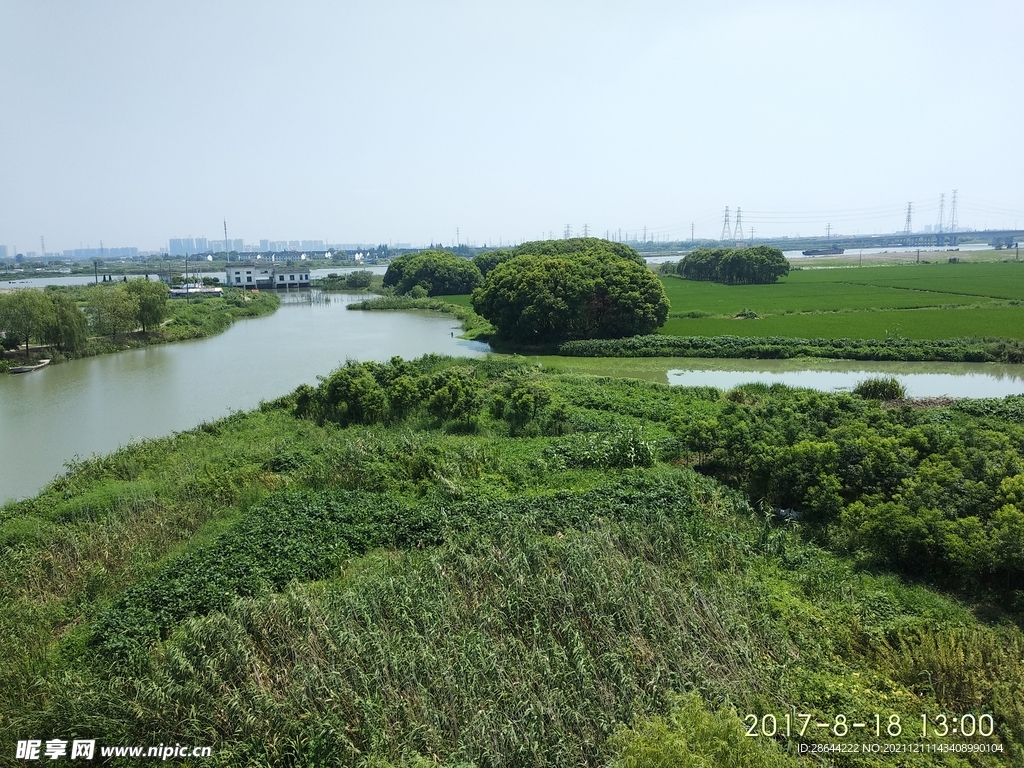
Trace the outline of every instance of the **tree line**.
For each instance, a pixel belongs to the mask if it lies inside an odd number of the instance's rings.
[[[790,265],[779,249],[761,245],[742,249],[728,248],[703,248],[695,250],[680,261],[677,266],[677,273],[686,279],[719,282],[731,284],[765,284],[777,282],[778,278],[789,274]]]
[[[24,289],[0,296],[0,329],[5,332],[4,347],[13,350],[24,343],[27,358],[31,341],[51,346],[64,352],[78,352],[85,344],[90,335],[115,337],[141,328],[143,332],[150,332],[166,317],[168,289],[164,283],[138,279],[119,283],[88,286],[75,291],[51,285],[44,290]]]

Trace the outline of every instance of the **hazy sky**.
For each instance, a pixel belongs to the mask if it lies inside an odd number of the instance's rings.
[[[746,234],[824,234],[826,223],[843,232],[902,231],[907,201],[914,202],[914,229],[937,222],[939,195],[957,189],[960,226],[1024,226],[1024,4],[1018,0],[675,2],[313,2],[0,0],[0,243],[38,252],[43,234],[48,252],[88,245],[162,247],[174,236],[222,237],[223,216],[231,238],[322,239],[339,242],[455,242],[457,227],[463,242],[534,239],[572,227],[572,234],[647,231],[675,237],[719,237],[724,206],[742,207]]]

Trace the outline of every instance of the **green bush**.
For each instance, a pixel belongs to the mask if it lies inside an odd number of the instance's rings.
[[[887,401],[903,399],[907,396],[905,389],[898,379],[894,377],[872,377],[859,382],[853,389],[853,393],[865,398]]]

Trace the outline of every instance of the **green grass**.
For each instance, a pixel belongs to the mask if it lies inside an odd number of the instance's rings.
[[[676,336],[716,336],[785,337],[835,339],[883,339],[894,335],[925,340],[983,337],[1024,338],[1024,308],[1008,304],[1024,300],[1024,264],[1001,262],[880,266],[795,270],[774,285],[727,285],[665,276],[661,278],[671,303],[670,316],[658,333]],[[470,309],[470,295],[436,297],[441,302]],[[749,309],[760,317],[756,320],[734,320],[735,315]]]
[[[462,294],[460,295],[454,295],[438,296],[437,298],[445,302],[469,308],[472,308],[471,294]]]
[[[809,283],[830,283],[836,281],[867,286],[890,287],[976,297],[1019,300],[1024,300],[1024,262],[1003,262],[969,263],[947,264],[946,263],[881,267],[820,270],[802,270],[791,273],[790,278]]]
[[[95,738],[104,744],[211,744],[214,765],[491,766],[719,765],[817,765],[797,755],[798,738],[748,739],[744,715],[897,713],[910,725],[924,712],[994,713],[1004,754],[905,754],[901,765],[999,766],[1024,758],[1024,636],[1014,615],[966,592],[961,600],[864,566],[864,550],[835,545],[829,528],[816,540],[800,526],[771,523],[753,496],[692,470],[700,456],[744,468],[780,467],[784,449],[810,461],[826,440],[842,440],[841,489],[898,484],[906,467],[928,472],[899,487],[951,510],[1004,486],[1008,500],[1018,491],[1002,477],[1019,472],[1024,436],[1007,404],[987,403],[982,411],[892,412],[855,397],[752,387],[730,393],[540,372],[516,359],[457,360],[433,357],[414,364],[364,365],[351,404],[412,392],[427,406],[347,427],[296,418],[294,395],[169,438],[132,444],[114,454],[81,461],[37,497],[0,508],[0,730],[12,738]],[[432,415],[439,374],[467,373],[476,393],[472,417],[449,422]],[[836,755],[835,766],[883,766],[869,755]],[[929,471],[931,453],[971,476]],[[760,447],[745,459],[729,449],[756,434]],[[802,482],[792,461],[769,482]],[[830,487],[808,489],[808,499],[827,499]],[[835,742],[829,734],[814,732],[804,743]],[[339,396],[329,378],[321,388],[325,398]]]
[[[877,311],[793,314],[763,316],[755,320],[746,320],[716,317],[692,318],[670,318],[658,332],[666,335],[683,336],[722,336],[726,335],[760,337],[778,336],[808,338],[884,339],[888,336],[901,336],[913,339],[952,339],[960,337],[997,337],[1024,338],[1024,306],[1005,306],[956,309],[887,310]]]
[[[835,339],[883,339],[894,336],[925,340],[993,337],[1024,338],[1024,307],[1015,305],[1024,298],[1024,263],[991,263],[937,264],[796,270],[775,285],[734,286],[685,280],[669,276],[661,278],[672,303],[671,315],[659,333],[676,336],[714,336],[785,337]],[[755,320],[733,319],[743,309],[753,310],[759,317]]]
[[[791,312],[829,311],[847,309],[935,307],[945,305],[971,304],[989,300],[943,293],[904,290],[888,287],[832,281],[807,281],[801,272],[795,272],[775,285],[730,285],[668,277],[661,278],[671,303],[671,313],[677,315],[693,311],[732,316],[744,309],[750,309],[761,315]]]

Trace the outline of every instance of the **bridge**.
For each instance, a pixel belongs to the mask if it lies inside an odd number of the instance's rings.
[[[1011,248],[1024,241],[1024,229],[1006,229],[1002,230],[979,230],[948,232],[925,232],[909,233],[903,232],[857,236],[846,236],[795,238],[775,238],[757,239],[757,243],[777,247],[783,250],[799,250],[823,248],[835,246],[847,249],[896,247],[933,247],[937,248],[956,246],[962,241],[985,242],[996,248]]]

